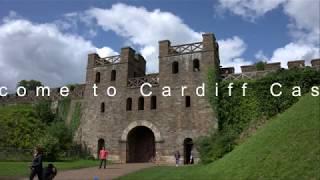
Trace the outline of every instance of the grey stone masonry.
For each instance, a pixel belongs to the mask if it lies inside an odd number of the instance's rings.
[[[206,82],[208,68],[219,68],[218,47],[215,38],[213,34],[208,33],[203,35],[203,41],[195,43],[172,46],[169,40],[159,41],[159,73],[155,74],[146,75],[146,62],[142,56],[138,54],[130,47],[122,48],[120,56],[102,59],[96,54],[89,54],[86,77],[86,85],[84,95],[83,110],[79,133],[82,145],[89,149],[96,158],[99,147],[98,141],[103,142],[110,153],[110,159],[119,162],[128,162],[129,156],[129,137],[136,127],[145,127],[153,132],[155,151],[154,155],[157,161],[174,162],[173,155],[175,151],[179,150],[183,159],[186,158],[186,145],[183,144],[187,138],[191,138],[193,142],[199,137],[208,135],[210,131],[215,131],[217,128],[217,122],[216,115],[209,103],[206,96],[202,97],[196,95],[196,88]],[[143,97],[143,110],[139,107],[141,95],[139,86],[144,82],[149,82],[154,85],[150,90],[152,90],[152,96],[156,96],[156,103],[152,102],[152,97]],[[171,89],[171,97],[166,97],[162,96],[163,86],[169,86]],[[116,88],[116,95],[112,97],[106,95],[106,90],[111,86]],[[192,147],[192,152],[196,162],[199,157],[195,147]],[[98,97],[93,97],[93,87],[95,83],[98,87],[97,91]],[[184,97],[181,94],[181,86],[187,86]]]

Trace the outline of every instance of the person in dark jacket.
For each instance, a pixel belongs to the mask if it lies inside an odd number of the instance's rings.
[[[42,165],[43,154],[42,156],[42,150],[38,147],[36,147],[34,153],[34,157],[31,164],[30,168],[31,168],[30,178],[28,179],[33,180],[35,176],[37,176],[39,180],[40,180],[44,179],[42,177],[43,166]]]
[[[43,180],[54,180],[52,179],[56,176],[57,172],[57,169],[54,165],[50,163],[44,170],[44,175],[43,173],[44,177]]]

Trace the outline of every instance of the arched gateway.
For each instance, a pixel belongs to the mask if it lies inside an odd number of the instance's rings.
[[[121,137],[121,141],[126,142],[126,162],[148,162],[152,161],[155,157],[156,153],[156,142],[160,142],[161,140],[160,133],[156,127],[151,123],[147,121],[136,121],[129,124],[129,125],[124,131]]]
[[[138,126],[131,130],[128,135],[127,140],[127,162],[149,162],[153,160],[155,156],[155,138],[153,133],[149,128],[142,126]]]

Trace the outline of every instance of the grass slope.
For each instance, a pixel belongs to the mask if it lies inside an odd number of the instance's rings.
[[[241,145],[221,159],[208,165],[199,165],[183,167],[156,167],[136,172],[120,178],[121,180],[132,179],[168,179],[172,180],[177,179],[216,179],[220,180],[245,179],[300,179],[320,179],[320,97],[304,96],[298,102],[285,112],[272,119],[265,127],[261,129],[253,136],[248,139]]]

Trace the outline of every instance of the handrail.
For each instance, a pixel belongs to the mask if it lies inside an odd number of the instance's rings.
[[[152,74],[150,75],[149,75],[141,77],[130,78],[129,77],[127,86],[130,88],[135,88],[139,87],[144,83],[149,83],[154,86],[160,85],[159,84],[159,79],[158,74]]]
[[[198,52],[203,50],[203,43],[201,42],[195,42],[197,43],[184,44],[182,45],[170,46],[169,53],[171,55],[182,54],[189,53]]]
[[[120,55],[114,55],[116,56],[111,56],[103,58],[96,59],[95,64],[97,66],[101,66],[109,64],[113,64],[121,62],[120,61]]]

